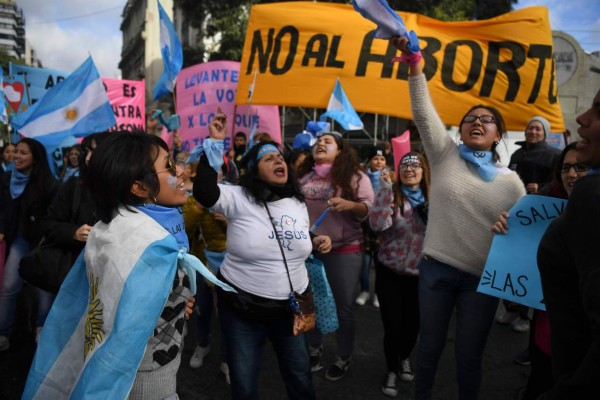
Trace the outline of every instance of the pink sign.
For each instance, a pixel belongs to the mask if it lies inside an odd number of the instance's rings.
[[[144,81],[123,80],[107,78],[102,78],[109,100],[114,112],[118,124],[111,128],[110,130],[145,131],[145,85]]]
[[[398,170],[398,166],[402,157],[407,153],[411,151],[410,144],[410,131],[406,130],[404,133],[397,137],[391,139],[391,141],[394,157],[394,170],[397,174]]]
[[[252,129],[252,122],[257,118],[257,126],[256,133],[261,132],[269,133],[275,142],[281,143],[281,132],[279,111],[277,106],[252,105],[249,113],[247,105],[235,105],[240,63],[232,61],[213,61],[192,66],[182,70],[177,77],[176,92],[177,105],[176,110],[181,119],[181,126],[178,131],[182,140],[182,151],[189,151],[208,136],[208,126],[218,109],[228,116],[228,127],[230,134],[225,141],[225,149],[231,148],[232,138],[236,132],[242,131],[248,136]]]

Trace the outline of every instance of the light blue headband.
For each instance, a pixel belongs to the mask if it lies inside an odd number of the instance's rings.
[[[259,150],[255,159],[256,160],[249,160],[248,163],[248,169],[251,170],[255,162],[259,162],[260,159],[265,155],[273,152],[280,153],[278,148],[275,146],[271,144],[267,144],[267,145],[262,146]]]

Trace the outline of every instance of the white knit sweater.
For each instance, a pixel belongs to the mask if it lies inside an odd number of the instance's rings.
[[[479,176],[474,167],[469,164],[459,155],[458,146],[449,136],[431,101],[424,75],[409,78],[412,113],[414,121],[419,131],[431,168],[431,192],[429,198],[429,216],[423,253],[461,270],[477,276],[481,276],[493,238],[490,228],[502,211],[508,211],[525,193],[524,185],[517,174],[504,168],[500,169],[496,178],[490,182],[486,182]]]

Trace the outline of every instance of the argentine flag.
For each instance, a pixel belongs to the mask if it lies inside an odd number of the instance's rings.
[[[403,20],[398,13],[391,8],[386,0],[352,0],[353,8],[360,13],[365,18],[376,24],[377,28],[373,37],[380,39],[390,39],[394,36],[405,36],[408,40],[408,49],[413,53],[419,52],[419,43],[417,35],[414,31],[408,31]]]
[[[69,136],[81,137],[108,129],[116,124],[114,113],[107,96],[105,88],[91,57],[90,57],[64,80],[57,84],[40,99],[28,109],[11,120],[12,127],[25,137],[34,138],[47,135],[59,135],[63,138]]]
[[[155,101],[167,94],[173,92],[175,86],[176,78],[182,67],[183,63],[183,53],[181,44],[174,27],[171,21],[158,0],[158,5],[160,25],[160,46],[162,57],[164,62],[163,73],[156,84],[153,89],[153,93]]]
[[[335,86],[327,107],[327,111],[320,116],[320,121],[326,121],[327,118],[331,118],[338,122],[342,126],[344,130],[356,130],[363,129],[364,126],[358,115],[351,104],[342,88],[340,81],[337,78]]]
[[[145,213],[132,211],[122,207],[109,225],[99,221],[94,227],[86,246],[64,281],[44,325],[22,398],[27,399],[125,399],[130,391],[146,348],[171,292],[178,267],[185,269],[186,259],[194,257],[182,253],[175,237]],[[195,282],[190,278],[190,286],[195,288]],[[216,279],[205,267],[206,273]]]

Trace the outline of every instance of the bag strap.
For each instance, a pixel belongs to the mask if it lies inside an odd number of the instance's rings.
[[[270,221],[274,231],[274,235],[278,243],[286,270],[291,293],[292,295],[294,292],[293,286],[292,284],[288,266],[284,251],[280,240],[277,234],[275,225],[268,206],[266,201],[264,199],[263,202],[269,217],[269,221]]]

